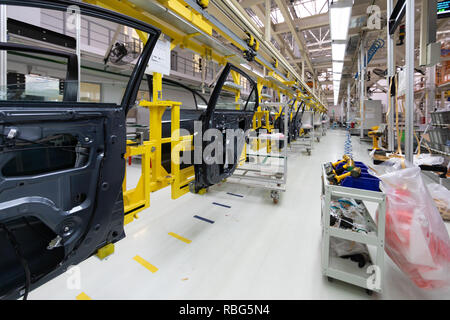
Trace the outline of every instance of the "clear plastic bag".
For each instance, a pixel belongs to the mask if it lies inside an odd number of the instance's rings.
[[[380,187],[387,197],[386,210],[386,230],[385,249],[387,253],[400,269],[407,274],[418,287],[426,289],[445,287],[450,285],[450,242],[448,232],[432,199],[422,179],[420,168],[414,167],[388,173],[380,176],[381,182]]]
[[[446,188],[443,186],[439,184],[434,183],[427,185],[427,187],[431,196],[433,199],[441,215],[444,220],[450,220],[450,191]]]
[[[357,254],[362,254],[366,256],[370,256],[368,251],[367,246],[361,243],[344,239],[334,237],[330,237],[330,245],[333,251],[338,257],[349,256]]]
[[[440,165],[444,163],[444,158],[441,156],[436,156],[428,154],[422,154],[420,155],[416,155],[414,158],[414,163],[416,166],[425,165],[429,165],[431,166],[436,165]]]
[[[363,232],[367,233],[368,231],[366,220],[363,214],[364,208],[352,199],[343,198],[336,201],[331,201],[331,215],[335,218],[336,222],[334,226],[337,227],[345,228],[351,225],[351,229],[356,232]],[[344,226],[341,225],[344,224]]]

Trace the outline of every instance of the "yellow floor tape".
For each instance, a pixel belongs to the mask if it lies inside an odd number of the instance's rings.
[[[175,238],[188,244],[190,244],[192,241],[188,239],[174,233],[170,232],[169,235],[175,237]]]
[[[153,273],[157,272],[158,270],[158,268],[151,264],[147,261],[138,255],[137,255],[132,259],[136,261],[147,269]]]
[[[92,298],[87,295],[87,294],[83,292],[79,294],[76,298],[76,300],[92,300]]]

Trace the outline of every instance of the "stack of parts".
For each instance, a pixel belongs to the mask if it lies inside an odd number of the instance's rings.
[[[450,241],[448,233],[440,214],[428,192],[421,176],[421,169],[416,167],[396,171],[380,176],[381,182],[380,187],[387,197],[386,218],[386,251],[389,256],[406,275],[420,288],[431,289],[450,286]]]
[[[355,232],[362,232],[367,233],[366,221],[362,213],[365,209],[352,199],[340,199],[337,201],[332,201],[330,209],[330,226],[346,229],[350,229]],[[330,241],[331,247],[334,253],[339,257],[347,259],[350,258],[352,261],[357,262],[359,267],[363,268],[370,259],[369,253],[366,245],[361,243],[344,239],[334,237],[330,237]]]

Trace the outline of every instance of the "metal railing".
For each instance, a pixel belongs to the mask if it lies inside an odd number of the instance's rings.
[[[109,47],[116,31],[116,28],[110,28],[104,25],[82,16],[81,19],[81,41],[95,47],[104,49]],[[41,26],[48,29],[70,36],[75,36],[75,30],[71,30],[67,29],[66,22],[67,13],[63,12],[62,13],[51,10],[41,10]],[[123,32],[119,32],[117,40],[123,42],[138,41],[141,48],[143,47],[142,41],[138,38],[132,36],[134,35],[128,35]]]
[[[202,75],[202,67],[200,63],[194,60],[179,56],[176,54],[172,54],[171,59],[171,70],[187,75],[195,77],[201,79]],[[207,62],[205,67],[206,69],[205,80],[213,80],[214,74],[212,62]]]

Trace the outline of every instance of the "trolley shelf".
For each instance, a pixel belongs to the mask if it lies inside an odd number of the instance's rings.
[[[270,190],[270,194],[272,199],[275,204],[280,200],[280,192],[286,192],[287,172],[287,162],[288,156],[287,152],[288,138],[288,117],[284,116],[284,133],[274,134],[263,134],[256,137],[250,137],[250,139],[256,139],[278,141],[283,141],[284,145],[283,149],[276,152],[273,150],[269,152],[266,148],[264,151],[251,151],[247,150],[247,157],[253,159],[254,162],[249,162],[237,167],[233,175],[227,179],[227,182]],[[288,114],[288,103],[267,103],[265,107],[282,107],[285,115]]]
[[[382,281],[384,274],[384,252],[385,230],[386,200],[385,194],[381,192],[331,185],[328,181],[324,165],[322,165],[322,217],[321,221],[322,225],[322,275],[359,286],[371,291],[382,292]],[[343,229],[336,227],[330,225],[330,211],[331,201],[343,198],[352,199],[358,202],[363,209],[362,213],[366,220],[366,224],[368,233],[362,232],[355,232],[349,229]],[[369,245],[375,247],[375,254],[370,253],[370,263],[378,267],[372,269],[378,272],[374,277],[379,277],[377,282],[380,286],[373,286],[369,280],[373,280],[373,274],[369,271],[367,263],[364,268],[359,268],[356,263],[333,255],[330,249],[330,237],[334,237]],[[372,218],[363,201],[378,203],[378,217],[376,223]]]

